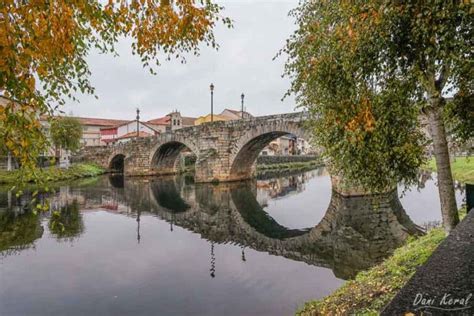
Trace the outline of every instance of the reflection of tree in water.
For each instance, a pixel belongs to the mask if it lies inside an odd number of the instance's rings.
[[[67,204],[59,209],[61,210],[52,211],[48,226],[51,233],[59,240],[69,240],[71,241],[80,236],[84,231],[84,225],[82,215],[79,209],[79,205],[75,199],[71,204]]]
[[[5,255],[6,256],[18,253],[22,250],[28,249],[34,246],[34,241],[42,237],[44,229],[41,225],[39,216],[29,212],[20,213],[11,211],[7,211],[5,212],[0,212],[0,255]]]

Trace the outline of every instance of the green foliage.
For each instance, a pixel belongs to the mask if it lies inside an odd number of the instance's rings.
[[[465,183],[474,183],[474,157],[455,157],[451,164],[451,168],[453,175],[454,179],[460,182]],[[424,168],[432,171],[436,171],[436,163],[434,159],[430,159]]]
[[[66,150],[75,151],[79,149],[81,145],[80,142],[83,132],[81,123],[76,118],[70,117],[57,117],[52,120],[50,129],[51,139],[53,143],[56,147],[61,148]]]
[[[295,94],[298,105],[308,110],[311,118],[307,125],[313,132],[315,142],[325,149],[324,156],[329,159],[332,174],[342,174],[346,180],[374,191],[382,191],[398,182],[409,184],[415,181],[418,167],[423,163],[423,146],[426,141],[418,126],[418,117],[421,106],[419,99],[420,92],[413,77],[407,76],[397,67],[389,68],[391,61],[386,59],[385,52],[386,40],[383,35],[376,17],[381,15],[374,1],[306,1],[291,13],[297,18],[298,29],[289,40],[284,50],[289,56],[286,66],[285,74],[292,78],[292,86],[289,92]]]
[[[202,43],[214,48],[218,46],[214,38],[213,29],[218,22],[231,27],[230,19],[219,15],[223,7],[209,0],[184,0],[140,1],[118,0],[103,1],[91,0],[61,1],[37,0],[39,1],[0,1],[1,26],[0,31],[0,91],[7,101],[0,104],[0,139],[5,141],[5,146],[19,160],[21,167],[18,179],[19,184],[32,177],[40,181],[35,159],[47,149],[49,144],[44,134],[39,120],[43,115],[51,116],[68,98],[76,101],[76,93],[95,94],[95,90],[90,81],[90,70],[86,58],[92,50],[102,53],[110,53],[116,56],[115,44],[122,38],[129,38],[132,42],[132,52],[140,58],[142,65],[152,73],[162,60],[176,58],[184,62],[184,55],[188,53],[198,55]]]
[[[45,182],[51,182],[58,181],[75,179],[79,178],[90,177],[96,176],[104,173],[106,171],[104,169],[96,165],[92,164],[73,164],[69,169],[63,169],[55,167],[44,168],[39,170],[37,176],[41,178]],[[0,171],[0,183],[14,184],[20,171],[17,170],[9,172],[5,171]],[[35,178],[31,177],[26,179],[26,182],[31,182],[35,181]]]
[[[392,256],[380,264],[367,271],[359,273],[354,280],[348,281],[334,293],[320,300],[308,302],[301,311],[296,314],[301,315],[378,315],[382,309],[408,281],[415,272],[417,268],[426,262],[436,248],[445,238],[445,232],[440,228],[430,230],[425,236],[417,238],[410,238],[405,245],[397,249]]]
[[[451,102],[448,102],[445,111],[445,119],[447,122],[448,129],[454,141],[460,142],[462,144],[470,141],[474,136],[474,92],[473,94],[474,85],[471,84],[469,92],[461,91],[457,93]]]
[[[380,190],[396,182],[412,183],[416,177],[416,169],[422,165],[424,139],[419,129],[418,116],[421,110],[428,115],[433,122],[446,103],[442,95],[454,94],[454,100],[447,114],[453,131],[464,139],[472,137],[472,102],[473,70],[472,63],[473,15],[474,11],[472,1],[453,1],[435,0],[423,1],[338,0],[334,1],[305,1],[291,13],[297,18],[298,29],[288,41],[284,51],[289,56],[284,73],[293,79],[289,93],[295,93],[298,105],[309,110],[311,117],[308,127],[314,132],[316,142],[325,149],[324,155],[331,161],[332,173],[340,173],[348,180],[372,190]],[[447,154],[441,138],[437,143],[440,162]],[[438,129],[436,135],[442,135],[443,125],[435,124]],[[455,205],[444,205],[446,214]],[[443,183],[449,183],[449,179],[443,179]],[[448,173],[439,176],[447,177]]]

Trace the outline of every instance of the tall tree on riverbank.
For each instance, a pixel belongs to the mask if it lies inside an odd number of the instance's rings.
[[[285,49],[289,56],[285,73],[294,79],[290,92],[295,92],[299,105],[308,108],[313,115],[313,129],[317,140],[326,150],[325,154],[329,157],[334,168],[350,180],[372,190],[380,190],[394,181],[404,181],[409,183],[414,180],[417,169],[422,162],[423,143],[418,132],[418,113],[425,113],[429,123],[438,172],[438,183],[444,227],[448,232],[459,222],[458,218],[443,115],[446,94],[465,95],[472,94],[472,71],[473,7],[470,1],[447,1],[443,0],[417,1],[388,1],[382,0],[338,1],[306,1],[291,13],[297,18],[298,29],[289,40]],[[467,105],[460,107],[465,110]]]
[[[55,117],[51,122],[50,133],[52,142],[56,148],[56,152],[60,152],[60,149],[71,151],[75,151],[79,149],[81,145],[80,141],[83,133],[82,126],[78,119],[71,117]]]
[[[92,49],[105,53],[115,53],[114,44],[121,38],[131,36],[133,53],[139,56],[144,66],[154,72],[153,65],[159,66],[159,59],[182,58],[184,53],[199,53],[199,43],[205,43],[213,47],[217,46],[212,31],[217,21],[222,20],[226,25],[230,25],[229,19],[220,17],[221,7],[208,0],[111,0],[107,2],[94,0],[54,1],[43,0],[35,1],[19,1],[8,0],[0,2],[0,93],[7,98],[5,103],[0,100],[0,120],[3,124],[0,133],[0,138],[6,146],[20,161],[22,178],[28,178],[27,174],[35,171],[36,158],[44,151],[48,143],[43,133],[39,118],[43,115],[50,114],[65,102],[65,97],[74,98],[75,92],[89,93],[94,94],[94,89],[89,80],[90,73],[86,58]]]

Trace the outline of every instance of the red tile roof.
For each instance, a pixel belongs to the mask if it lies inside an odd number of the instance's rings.
[[[72,117],[76,119],[83,125],[101,126],[106,127],[112,127],[130,122],[129,120],[109,119],[98,118],[78,117]],[[45,115],[43,115],[39,118],[42,120],[47,120],[49,116]],[[54,117],[58,117],[60,116],[56,116]]]
[[[106,126],[115,126],[125,124],[131,121],[127,120],[109,119],[95,118],[77,117],[73,117],[79,120],[82,125]]]
[[[134,132],[130,132],[121,136],[122,137],[115,138],[115,140],[125,139],[129,138],[133,138],[137,136],[137,134],[134,130]],[[148,137],[153,136],[152,134],[142,131],[139,132],[139,137]]]
[[[147,121],[147,123],[155,125],[169,125],[170,123],[170,118],[169,116],[165,116],[160,118],[154,119]]]

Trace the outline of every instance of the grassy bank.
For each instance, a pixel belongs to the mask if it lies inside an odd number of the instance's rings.
[[[303,162],[282,163],[280,164],[258,164],[257,167],[257,172],[261,173],[261,172],[277,170],[292,170],[305,169],[313,167],[321,166],[322,165],[321,161],[317,160],[311,160],[313,161]]]
[[[412,237],[407,240],[405,245],[395,250],[393,254],[388,259],[368,270],[358,273],[355,279],[348,281],[340,288],[330,295],[322,299],[308,302],[305,305],[297,314],[302,316],[329,315],[378,315],[385,305],[389,303],[396,294],[408,281],[416,271],[418,267],[424,264],[441,242],[445,239],[446,235],[443,228],[435,228],[428,231],[426,235],[419,237]],[[466,214],[466,208],[460,209],[460,217],[463,218]]]
[[[347,282],[340,288],[332,294],[321,300],[307,302],[303,309],[296,314],[301,315],[378,315],[382,309],[406,283],[411,277],[419,266],[423,264],[445,237],[444,229],[439,228],[431,230],[425,235],[416,239],[411,239],[403,246],[397,249],[392,256],[380,264],[367,271],[362,272],[357,275],[355,279]]]
[[[472,156],[470,157],[456,157],[454,161],[451,162],[451,168],[454,179],[463,183],[474,183],[474,157]],[[424,168],[425,169],[436,172],[436,163],[434,157],[427,162]]]
[[[69,180],[81,178],[97,176],[101,174],[105,173],[106,170],[96,165],[92,164],[73,164],[67,169],[61,169],[57,167],[51,167],[40,169],[39,173],[41,178],[48,182]],[[14,184],[18,176],[18,171],[0,171],[0,184]],[[31,178],[30,181],[34,181]]]

